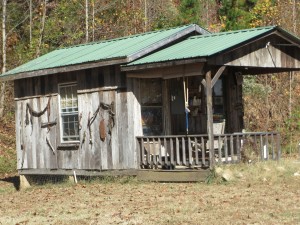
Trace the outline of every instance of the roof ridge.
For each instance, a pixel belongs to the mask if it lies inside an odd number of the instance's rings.
[[[56,49],[56,50],[67,49],[84,46],[94,45],[102,43],[107,43],[120,40],[123,40],[136,37],[143,36],[150,34],[153,34],[166,31],[173,30],[181,28],[184,29],[188,27],[194,26],[197,24],[189,24],[187,25],[186,25],[174,27],[167,28],[158,30],[150,31],[142,33],[135,34],[126,36],[119,37],[111,39],[102,40],[91,42],[74,45],[64,47]]]
[[[250,28],[246,29],[238,30],[229,31],[213,33],[200,35],[198,36],[193,36],[188,39],[190,39],[207,38],[205,37],[219,36],[224,35],[237,33],[248,32],[262,30],[271,30],[276,28],[279,26],[266,26],[264,27]]]

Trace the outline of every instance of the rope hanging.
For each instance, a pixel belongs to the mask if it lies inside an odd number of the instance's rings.
[[[49,123],[50,113],[50,103],[51,97],[49,97],[48,100],[48,102],[46,106],[42,111],[38,112],[32,109],[32,108],[28,102],[26,105],[26,115],[25,124],[28,125],[29,125],[29,120],[31,124],[33,124],[32,119],[33,121],[32,117],[35,116],[33,117],[38,117],[42,116],[46,111],[47,113],[47,118]],[[29,117],[28,112],[30,115],[30,120]]]

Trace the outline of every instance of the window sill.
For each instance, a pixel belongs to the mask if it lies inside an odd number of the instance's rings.
[[[78,150],[80,145],[80,142],[78,141],[74,142],[68,143],[61,143],[61,144],[57,146],[57,150]]]

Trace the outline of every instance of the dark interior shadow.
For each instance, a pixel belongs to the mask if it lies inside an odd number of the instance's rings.
[[[16,190],[20,190],[20,181],[19,176],[10,176],[12,177],[0,178],[0,181],[11,183],[13,184]]]

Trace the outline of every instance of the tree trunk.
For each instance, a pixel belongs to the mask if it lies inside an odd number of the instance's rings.
[[[144,0],[144,14],[145,18],[144,27],[144,32],[147,32],[148,28],[148,20],[147,5],[147,0]]]
[[[29,4],[30,18],[30,22],[29,31],[30,35],[29,33],[30,39],[30,46],[32,46],[32,0],[30,0]]]
[[[6,71],[6,10],[7,0],[3,0],[3,4],[2,20],[2,73],[5,73]],[[4,114],[4,107],[5,95],[6,83],[4,82],[1,83],[0,96],[0,116],[1,118]]]
[[[86,29],[86,44],[89,40],[89,33],[88,20],[89,22],[88,17],[88,0],[85,0],[85,15]]]
[[[92,0],[92,40],[94,43],[95,37],[95,0]]]
[[[41,24],[40,35],[38,44],[36,52],[36,57],[39,57],[40,55],[40,51],[43,39],[45,25],[47,5],[48,0],[44,0],[44,6],[42,18]]]

